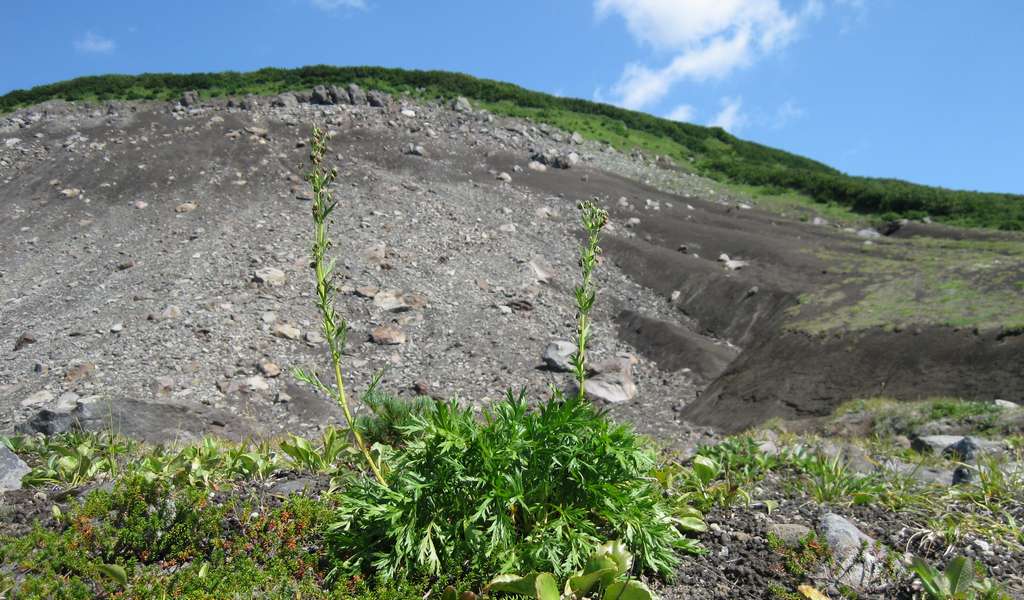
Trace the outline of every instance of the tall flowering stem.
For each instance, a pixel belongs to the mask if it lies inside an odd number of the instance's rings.
[[[592,281],[592,273],[596,266],[601,249],[598,244],[601,231],[608,221],[608,213],[591,201],[580,202],[581,221],[586,232],[586,240],[580,251],[581,284],[575,288],[577,311],[576,351],[570,359],[577,382],[577,400],[583,401],[585,392],[584,388],[586,376],[586,350],[590,332],[590,313],[596,298],[595,286]]]
[[[314,226],[314,241],[311,251],[312,267],[315,273],[316,293],[316,305],[320,313],[323,333],[328,345],[334,374],[334,386],[324,383],[316,373],[295,369],[296,378],[311,385],[323,393],[335,399],[342,409],[350,432],[362,454],[379,483],[387,486],[380,467],[373,458],[355,424],[347,398],[341,368],[341,358],[347,340],[348,324],[335,310],[333,300],[333,280],[334,260],[326,261],[326,255],[331,245],[328,235],[328,221],[337,205],[329,188],[338,176],[336,168],[327,169],[323,163],[327,150],[327,133],[315,125],[312,131],[310,156],[311,168],[306,174],[306,179],[313,191],[312,214]]]

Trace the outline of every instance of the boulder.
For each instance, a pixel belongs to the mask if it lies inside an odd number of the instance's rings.
[[[181,442],[200,439],[203,434],[212,434],[236,440],[251,438],[261,428],[247,417],[236,415],[228,411],[199,404],[166,402],[153,403],[130,399],[120,399],[112,402],[82,400],[71,409],[41,410],[27,421],[16,425],[15,430],[20,433],[53,435],[70,431],[116,431],[128,437],[151,443]]]
[[[462,113],[467,113],[472,112],[472,106],[468,99],[462,96],[460,96],[453,100],[451,106],[452,110]]]
[[[328,93],[333,104],[351,104],[352,101],[347,91],[339,86],[332,85],[328,87]]]
[[[800,524],[784,523],[770,523],[766,529],[766,534],[770,534],[779,539],[782,543],[788,547],[795,548],[799,546],[800,542],[808,536],[811,532],[810,528]]]
[[[330,91],[327,87],[320,85],[322,86],[315,86],[312,91],[310,100],[312,104],[323,105],[327,105],[334,104],[334,99]]]
[[[199,97],[198,92],[194,91],[184,91],[180,99],[181,106],[188,107],[196,106],[199,102]]]
[[[549,343],[545,348],[542,354],[542,359],[546,367],[552,371],[565,372],[570,372],[573,370],[571,359],[576,350],[576,345],[568,341],[560,340],[556,340]]]
[[[619,372],[617,373],[603,373],[587,379],[584,385],[585,395],[593,401],[615,404],[625,403],[636,397],[637,389],[630,372]]]
[[[921,454],[927,455],[940,454],[947,458],[969,462],[984,454],[1002,454],[1007,450],[1004,442],[981,439],[973,436],[941,435],[915,436],[911,441],[911,448]]]
[[[886,568],[884,551],[876,547],[875,540],[865,534],[846,518],[834,513],[827,513],[821,519],[818,526],[818,533],[827,543],[833,554],[836,563],[831,566],[833,578],[841,583],[862,591],[875,585],[884,577]]]
[[[347,86],[347,91],[352,105],[367,105],[367,96],[363,89],[356,84],[352,83]]]
[[[21,481],[23,477],[31,471],[27,464],[5,446],[0,445],[0,495],[4,492],[18,490],[22,487]]]
[[[273,106],[291,109],[297,108],[299,103],[294,93],[282,93],[275,97],[272,103]]]
[[[366,93],[368,104],[373,107],[383,108],[390,106],[391,96],[381,91],[372,90]]]
[[[286,281],[286,275],[282,270],[272,267],[266,267],[255,270],[253,280],[258,283],[265,286],[276,287],[284,285]]]

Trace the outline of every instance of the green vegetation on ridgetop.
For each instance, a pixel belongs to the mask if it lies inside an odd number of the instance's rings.
[[[682,123],[591,101],[553,96],[509,84],[451,72],[402,70],[377,67],[339,67],[322,65],[288,69],[268,68],[246,73],[233,72],[182,74],[111,75],[84,77],[12,92],[0,97],[0,113],[54,99],[81,101],[173,99],[188,90],[196,90],[207,97],[247,94],[270,94],[322,85],[358,83],[366,87],[432,98],[466,96],[498,114],[524,117],[582,133],[587,138],[608,142],[620,149],[639,148],[646,152],[668,156],[703,175],[727,182],[786,190],[813,198],[816,202],[847,207],[856,212],[888,218],[919,218],[927,215],[952,225],[1017,230],[1024,229],[1024,195],[949,190],[897,180],[850,176],[810,159],[737,138],[721,129]]]

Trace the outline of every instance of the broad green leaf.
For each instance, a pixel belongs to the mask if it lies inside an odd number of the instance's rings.
[[[968,597],[973,587],[974,572],[972,561],[968,558],[961,556],[957,556],[948,562],[945,572],[945,576],[949,583],[949,591],[952,596],[957,597],[961,596]]]
[[[606,584],[617,575],[617,568],[610,559],[605,559],[611,564],[607,567],[595,570],[588,570],[586,573],[572,577],[566,582],[566,594],[570,594],[577,599],[584,597],[599,581]]]
[[[707,531],[707,526],[703,519],[695,517],[684,517],[676,520],[676,521],[682,530],[692,532],[703,532]]]
[[[712,458],[701,455],[697,455],[693,460],[693,469],[701,481],[705,483],[710,482],[719,474],[720,468],[717,462]]]
[[[617,582],[608,587],[603,597],[606,600],[654,600],[654,594],[642,583],[635,580],[631,580],[626,582]]]
[[[540,573],[533,572],[524,576],[509,574],[498,575],[489,582],[485,589],[491,591],[500,592],[504,592],[529,596],[534,596],[536,589],[535,583]]]
[[[925,561],[919,557],[913,557],[911,570],[917,575],[921,581],[923,589],[930,598],[943,598],[947,596],[948,584],[945,577]]]
[[[101,564],[96,567],[98,571],[105,576],[117,582],[123,586],[127,584],[128,579],[127,574],[124,568],[118,565],[110,564]]]
[[[557,583],[553,575],[549,573],[542,573],[537,576],[535,583],[536,600],[560,600],[560,595],[558,589]]]
[[[457,591],[451,586],[445,588],[440,600],[457,600]]]

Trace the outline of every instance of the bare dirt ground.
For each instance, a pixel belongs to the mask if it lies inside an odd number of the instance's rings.
[[[290,368],[326,364],[310,294],[308,201],[302,179],[310,124],[323,123],[332,131],[331,155],[340,170],[334,230],[340,309],[352,326],[346,362],[356,390],[385,367],[384,387],[396,393],[454,397],[480,404],[523,386],[536,398],[569,377],[544,368],[541,356],[548,343],[571,337],[578,237],[576,202],[594,197],[612,212],[595,318],[593,361],[631,353],[636,396],[608,409],[669,445],[689,448],[706,434],[704,424],[729,432],[778,416],[788,419],[821,416],[850,397],[883,393],[908,398],[939,394],[1024,399],[1023,335],[942,327],[816,335],[783,330],[801,295],[843,281],[820,252],[861,253],[865,240],[841,228],[817,226],[767,212],[697,176],[545,127],[434,103],[393,99],[384,107],[295,103],[277,107],[262,98],[241,108],[219,100],[187,109],[167,103],[116,103],[99,107],[49,103],[9,116],[0,130],[0,431],[46,411],[59,415],[84,402],[92,422],[160,442],[211,433],[239,437],[311,432],[340,419],[334,406],[293,383]],[[582,158],[570,169],[530,169],[532,155],[549,148]],[[733,271],[720,255],[746,263]],[[927,225],[906,232],[929,234]]]

